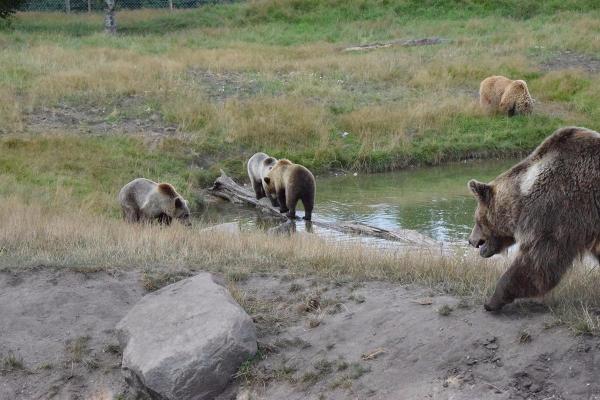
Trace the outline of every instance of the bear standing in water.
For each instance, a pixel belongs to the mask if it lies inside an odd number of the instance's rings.
[[[310,221],[314,204],[316,183],[313,175],[308,169],[301,165],[293,163],[286,159],[283,159],[278,161],[265,178],[263,179],[266,185],[266,192],[269,197],[275,196],[279,203],[281,213],[285,213],[290,218],[296,218],[295,210],[298,201],[302,200],[305,211],[304,219]]]
[[[118,197],[123,213],[123,218],[129,222],[149,221],[156,220],[162,223],[169,225],[173,219],[177,219],[182,223],[187,226],[191,225],[190,218],[190,213],[187,201],[176,192],[172,185],[165,183],[157,183],[144,178],[138,178],[125,185],[120,191]]]
[[[468,185],[478,201],[475,217],[476,222],[468,241],[471,245],[478,248],[482,257],[491,257],[515,243],[519,243],[519,250],[511,266],[498,281],[494,294],[484,307],[489,311],[498,310],[515,299],[543,295],[556,286],[577,256],[589,251],[600,260],[600,133],[583,128],[569,127],[557,130],[550,136],[528,157],[487,184],[471,180]]]
[[[247,167],[248,175],[257,199],[259,200],[267,196],[266,184],[263,180],[271,170],[278,160],[261,152],[257,152],[248,160]],[[268,196],[271,203],[274,207],[280,206],[279,205],[276,198],[272,196]]]

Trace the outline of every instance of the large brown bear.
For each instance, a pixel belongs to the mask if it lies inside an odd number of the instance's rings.
[[[118,198],[121,205],[124,219],[129,222],[148,222],[156,220],[161,223],[169,225],[173,219],[177,219],[182,223],[187,226],[191,225],[190,218],[190,213],[187,201],[176,192],[172,185],[165,183],[157,183],[144,178],[137,178],[124,186],[119,193]]]
[[[583,128],[568,127],[557,130],[543,142],[531,155],[487,184],[472,180],[467,184],[479,202],[474,216],[476,222],[468,241],[471,245],[478,248],[482,257],[491,257],[515,243],[519,243],[519,250],[511,266],[498,281],[494,294],[484,307],[487,311],[497,310],[517,298],[540,296],[554,288],[577,256],[589,251],[600,260],[600,133]]]
[[[305,211],[304,219],[310,221],[314,204],[316,183],[313,175],[308,169],[301,165],[293,163],[286,159],[281,159],[275,165],[264,179],[266,186],[266,192],[269,197],[274,196],[277,198],[280,206],[280,211],[292,219],[296,218],[295,211],[298,200],[302,200]]]
[[[263,198],[267,196],[266,189],[266,185],[263,180],[276,163],[277,159],[273,158],[262,152],[257,152],[248,161],[247,166],[247,170],[249,178],[257,199]],[[271,203],[275,207],[279,206],[276,198],[272,196],[268,196]]]
[[[498,112],[510,116],[525,114],[530,114],[533,109],[533,105],[534,101],[530,95],[526,82],[522,80],[512,80],[502,76],[490,76],[481,82],[479,91],[480,97],[480,104],[486,111],[494,113]]]

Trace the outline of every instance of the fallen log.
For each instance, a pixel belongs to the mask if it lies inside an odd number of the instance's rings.
[[[337,221],[333,222],[320,219],[317,215],[313,214],[312,224],[316,226],[348,234],[361,235],[401,242],[412,246],[435,247],[441,247],[442,244],[414,230],[402,229],[392,231],[356,222],[349,222]],[[257,200],[253,191],[238,184],[222,170],[221,176],[216,179],[212,188],[208,189],[208,193],[212,195],[229,201],[235,204],[239,204],[256,207],[258,211],[283,221],[287,220],[286,216],[280,213],[279,209],[271,205],[268,199]]]
[[[382,48],[388,48],[394,46],[410,47],[417,46],[423,46],[440,44],[449,40],[436,37],[431,38],[411,39],[401,39],[380,43],[374,43],[368,44],[349,47],[343,49],[342,51],[346,52],[355,51],[361,51],[377,49]]]

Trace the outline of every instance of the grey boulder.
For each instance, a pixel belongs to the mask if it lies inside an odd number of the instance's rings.
[[[122,370],[128,382],[137,389],[155,399],[184,400],[191,399],[195,400],[212,399],[225,389],[242,362],[253,356],[257,350],[255,327],[251,319],[230,295],[226,288],[216,282],[210,273],[203,273],[165,287],[142,298],[117,325],[117,333],[123,353]]]

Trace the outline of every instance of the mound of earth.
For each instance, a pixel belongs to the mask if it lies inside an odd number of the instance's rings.
[[[577,336],[557,325],[544,306],[530,301],[508,306],[502,314],[484,313],[481,305],[417,288],[382,282],[357,283],[325,281],[315,278],[298,278],[283,276],[253,276],[230,287],[232,294],[255,320],[259,341],[259,356],[240,367],[235,383],[218,399],[346,399],[350,398],[405,399],[600,399],[600,338]],[[30,272],[0,272],[0,370],[0,399],[47,399],[132,398],[121,375],[119,350],[114,332],[115,325],[144,294],[139,273],[81,273],[50,269],[37,269]]]

